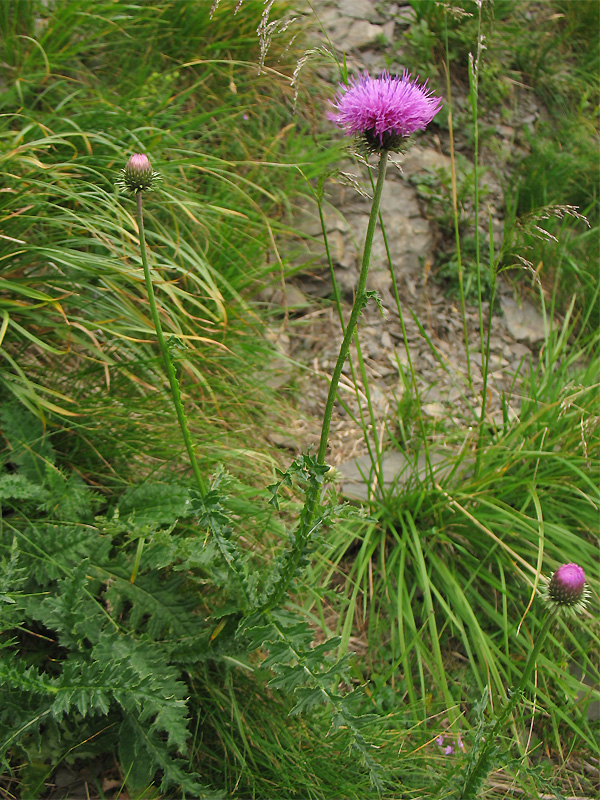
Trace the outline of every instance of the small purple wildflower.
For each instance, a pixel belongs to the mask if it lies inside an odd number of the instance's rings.
[[[372,78],[365,72],[358,78],[351,78],[348,85],[341,84],[334,103],[336,111],[328,114],[329,119],[349,135],[357,135],[364,138],[369,149],[374,151],[387,150],[399,150],[405,138],[418,130],[424,130],[441,108],[442,99],[433,95],[426,82],[421,85],[405,69],[400,77],[384,72],[377,78]]]
[[[130,156],[125,167],[121,172],[121,177],[118,182],[119,186],[123,189],[130,192],[137,193],[151,189],[155,180],[159,179],[158,173],[154,172],[148,157],[144,154],[137,153]]]
[[[435,743],[443,750],[444,755],[451,755],[455,753],[454,740],[450,739],[451,743],[444,746],[444,742],[446,738],[442,734],[435,739]],[[464,750],[464,745],[461,737],[459,735],[456,742],[460,750]]]
[[[556,610],[580,612],[584,609],[586,600],[589,593],[585,585],[585,572],[580,566],[574,563],[567,563],[559,567],[552,576],[548,584],[546,592],[546,599]]]

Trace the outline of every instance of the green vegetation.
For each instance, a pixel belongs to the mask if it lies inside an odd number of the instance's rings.
[[[452,5],[453,11],[432,0],[412,0],[416,17],[400,41],[404,63],[443,88],[447,45],[454,95],[462,100],[453,110],[455,132],[466,143],[458,162],[458,207],[470,206],[469,184],[473,179],[472,153],[473,147],[470,100],[461,103],[469,89],[468,72],[469,54],[476,56],[479,32],[484,36],[478,90],[479,142],[485,168],[480,163],[483,207],[488,170],[504,184],[505,241],[515,235],[517,252],[531,261],[548,291],[556,284],[563,311],[576,294],[578,311],[583,314],[591,307],[598,281],[600,217],[598,143],[596,122],[600,100],[600,43],[596,34],[600,25],[600,5],[594,0],[553,0],[539,4],[532,0],[484,2],[480,21],[475,0]],[[415,176],[447,242],[439,249],[437,266],[442,276],[456,281],[457,264],[452,214],[450,176],[441,174],[436,181],[430,176]],[[471,296],[475,296],[475,256],[472,216],[461,216],[465,268]],[[543,227],[559,241],[533,235],[526,218],[532,213],[544,215]],[[574,206],[589,220],[589,229],[580,220],[556,212],[555,207]],[[498,133],[498,122],[504,125],[511,142],[524,138],[524,146],[508,148]],[[590,330],[595,330],[600,322],[597,304],[589,317]],[[505,265],[511,264],[511,251]]]
[[[461,774],[520,675],[544,618],[539,583],[562,562],[576,560],[586,571],[593,599],[583,618],[554,624],[526,691],[481,779],[485,798],[508,798],[511,780],[524,797],[549,792],[595,796],[598,775],[581,767],[598,759],[597,735],[586,713],[600,680],[597,558],[600,446],[598,395],[598,169],[594,122],[598,106],[598,2],[526,2],[462,3],[471,16],[452,17],[434,0],[414,0],[415,18],[402,40],[406,63],[445,92],[444,64],[449,67],[453,95],[471,90],[469,103],[452,108],[454,132],[466,141],[458,183],[459,205],[472,211],[456,219],[449,175],[424,176],[416,183],[444,236],[438,265],[465,304],[472,298],[480,310],[482,374],[490,370],[486,337],[499,276],[521,256],[533,264],[543,290],[520,271],[520,284],[546,308],[550,322],[537,362],[522,365],[500,420],[486,417],[485,391],[466,381],[464,425],[424,423],[413,364],[400,372],[405,386],[396,426],[371,445],[375,472],[383,449],[396,448],[417,464],[443,441],[448,470],[422,472],[401,492],[378,486],[365,510],[341,505],[311,453],[284,464],[267,439],[294,412],[291,392],[275,393],[267,380],[275,360],[256,293],[294,268],[282,257],[297,199],[315,204],[320,180],[339,162],[339,135],[316,124],[329,88],[305,65],[297,108],[290,79],[310,40],[266,24],[292,16],[288,2],[221,0],[213,13],[209,1],[15,0],[0,4],[0,573],[0,794],[5,798],[116,797],[457,798]],[[197,492],[173,409],[144,285],[134,198],[119,193],[114,183],[131,152],[147,152],[163,181],[143,199],[150,272],[207,492]],[[487,115],[494,107],[506,125],[517,126],[523,84],[545,111],[530,130],[528,151],[503,164],[504,240],[495,246],[473,225],[473,213],[487,218],[482,163],[495,146]],[[302,493],[315,498],[314,530],[302,538]],[[487,40],[477,74],[469,77],[468,53],[476,51],[479,25]],[[559,242],[531,237],[544,213],[543,225]],[[59,788],[59,771],[71,777],[77,788]],[[576,205],[591,227],[571,212],[548,207]],[[487,772],[497,767],[505,780],[485,783]],[[361,656],[350,654],[356,637],[366,641]]]

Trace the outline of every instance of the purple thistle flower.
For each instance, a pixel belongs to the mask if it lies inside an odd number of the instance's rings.
[[[151,164],[147,156],[144,154],[137,153],[130,156],[125,168],[121,172],[121,177],[118,182],[119,186],[123,189],[130,192],[135,193],[147,190],[151,190],[155,180],[159,179],[159,175],[152,170]]]
[[[585,572],[580,566],[574,563],[567,563],[559,567],[552,576],[547,586],[546,601],[558,610],[567,611],[582,611],[585,606],[585,602],[589,593],[585,583]]]
[[[405,69],[401,77],[392,76],[386,71],[378,78],[372,78],[365,72],[358,78],[351,78],[348,85],[341,84],[334,103],[336,111],[328,114],[329,119],[349,135],[364,136],[368,148],[375,151],[384,150],[398,150],[404,138],[419,130],[425,129],[441,108],[442,99],[433,95],[426,82],[421,85]]]

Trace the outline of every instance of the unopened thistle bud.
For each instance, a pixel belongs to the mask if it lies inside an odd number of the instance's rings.
[[[154,182],[160,179],[159,174],[153,171],[149,160],[146,155],[137,153],[130,156],[125,168],[121,172],[121,177],[118,182],[121,189],[136,194],[140,192],[152,190]]]
[[[577,613],[584,610],[589,591],[585,584],[585,572],[580,566],[574,563],[567,563],[559,567],[551,577],[546,590],[546,602],[558,611],[567,612],[571,611]]]

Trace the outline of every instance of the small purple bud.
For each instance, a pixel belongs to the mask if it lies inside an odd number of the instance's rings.
[[[549,598],[558,604],[571,606],[580,601],[583,595],[585,583],[585,574],[583,569],[575,563],[562,564],[556,571],[551,578],[548,590]]]
[[[585,572],[580,566],[574,563],[567,563],[559,567],[552,576],[547,586],[546,597],[547,602],[557,610],[567,612],[571,611],[578,612],[583,611],[589,592],[585,584]]]
[[[122,175],[119,184],[123,189],[133,193],[137,193],[148,190],[151,190],[154,182],[159,177],[157,173],[152,170],[151,164],[147,156],[144,154],[137,153],[130,156],[125,168],[122,171]]]

